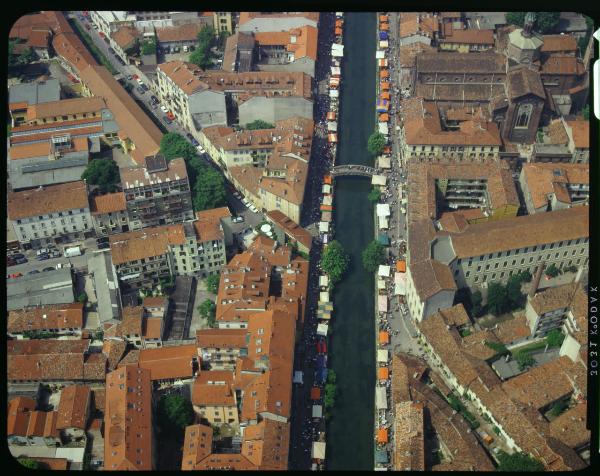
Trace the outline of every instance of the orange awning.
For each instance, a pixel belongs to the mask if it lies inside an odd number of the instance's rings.
[[[319,399],[321,395],[321,391],[319,387],[312,387],[311,390],[310,395],[312,400],[317,400]]]
[[[335,35],[339,36],[342,35],[342,28],[338,27],[336,27],[335,30]]]
[[[399,272],[406,272],[406,262],[403,260],[398,260],[396,263],[396,270]]]
[[[387,23],[381,23],[380,26],[380,30],[383,31],[388,31],[389,29],[389,24]]]
[[[382,100],[383,99],[386,100],[390,100],[390,93],[388,92],[382,92],[380,96]]]
[[[341,19],[337,19],[335,23],[335,26],[338,27],[342,27],[343,25],[343,20]]]
[[[388,16],[386,15],[380,15],[379,17],[379,21],[382,22],[388,22]]]
[[[378,379],[381,380],[387,380],[389,377],[389,369],[386,367],[382,367],[378,368]]]
[[[333,211],[333,206],[331,205],[323,205],[323,203],[320,207],[320,210],[323,211]]]
[[[383,153],[387,154],[391,154],[392,153],[392,149],[391,146],[386,146],[385,148],[384,146]]]
[[[381,70],[380,73],[380,78],[388,78],[389,76],[389,71],[387,70]]]
[[[335,121],[336,117],[336,113],[333,111],[331,111],[327,113],[327,120],[331,120]]]
[[[332,183],[332,176],[328,175],[324,176],[324,183],[327,184],[331,185]]]
[[[330,133],[332,134],[328,134],[328,142],[331,143],[336,143],[337,141],[337,134],[336,134]]]
[[[389,120],[389,115],[386,113],[382,114],[380,114],[379,119],[380,122],[388,122]]]
[[[386,331],[380,331],[379,334],[379,343],[382,344],[388,344],[389,342],[389,333]]]
[[[390,87],[390,84],[387,82],[381,82],[381,89],[385,91],[389,91]]]
[[[388,433],[387,429],[383,428],[380,428],[377,433],[377,442],[380,443],[387,443],[388,441]]]

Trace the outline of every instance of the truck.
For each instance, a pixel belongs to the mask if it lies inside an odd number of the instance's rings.
[[[477,432],[485,443],[489,445],[490,444],[494,441],[494,438],[492,437],[486,432],[482,430],[478,430]]]
[[[76,246],[72,247],[66,247],[64,250],[64,256],[68,258],[82,255],[82,252],[80,246]]]

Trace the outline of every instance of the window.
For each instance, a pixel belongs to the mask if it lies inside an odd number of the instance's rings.
[[[524,129],[528,128],[533,108],[532,104],[521,104],[518,109],[517,118],[515,125],[515,128],[524,128]]]

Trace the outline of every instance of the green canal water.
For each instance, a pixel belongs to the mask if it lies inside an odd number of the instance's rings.
[[[331,366],[336,373],[338,393],[327,433],[327,470],[373,470],[374,422],[375,349],[374,304],[374,277],[362,269],[361,252],[374,237],[373,207],[366,197],[371,187],[369,179],[347,177],[336,179],[335,190],[335,236],[351,257],[351,267],[342,282],[336,286],[333,297],[335,313],[330,354]],[[337,164],[359,164],[372,166],[375,158],[367,152],[367,141],[375,126],[376,74],[376,13],[351,12],[345,14],[344,49],[340,117],[340,131]]]

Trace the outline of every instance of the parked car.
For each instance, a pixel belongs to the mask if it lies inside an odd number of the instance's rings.
[[[242,200],[242,196],[237,192],[233,192],[233,196],[238,199],[241,200]]]
[[[7,276],[8,279],[12,279],[17,278],[23,276],[22,273],[18,272],[18,273],[11,274]]]
[[[138,93],[142,95],[145,94],[145,90],[140,86],[138,86],[137,88],[136,86],[136,91],[137,89]]]
[[[57,250],[52,250],[50,254],[51,259],[52,258],[56,258],[61,256],[61,253]]]
[[[41,254],[36,257],[37,260],[39,261],[48,260],[50,258],[49,254],[45,253],[47,254]]]
[[[100,237],[96,239],[96,241],[98,244],[102,243],[109,242],[109,237],[107,236],[103,236],[105,237]]]
[[[155,103],[151,103],[150,105],[151,109],[155,110],[156,108],[157,110],[158,105]]]
[[[165,115],[162,117],[164,121],[168,124],[171,124],[173,121],[167,116]]]
[[[160,108],[165,114],[166,112],[167,114],[168,110],[165,105],[161,105]]]
[[[244,217],[242,216],[237,216],[232,219],[233,224],[234,223],[240,223],[244,222]]]
[[[42,272],[54,271],[56,269],[53,267],[45,267],[47,268],[43,268]]]
[[[167,111],[167,117],[168,115],[169,119],[174,120],[175,118],[174,114],[173,113],[169,111],[168,113]]]
[[[88,30],[92,29],[91,28],[89,24],[85,24],[85,28]]]
[[[16,253],[12,255],[11,258],[16,259],[24,258],[25,256],[21,253]]]
[[[15,266],[16,265],[16,261],[12,258],[7,258],[7,267]]]
[[[127,65],[126,64],[124,60],[119,56],[116,56],[117,61],[123,66]]]
[[[48,248],[42,248],[38,250],[37,249],[36,255],[39,256],[43,254],[48,254],[50,253],[50,249]]]
[[[199,146],[199,142],[194,138],[192,137],[190,140],[193,146],[194,145],[195,147]]]
[[[15,259],[16,264],[23,264],[28,262],[27,258],[23,257],[24,258],[19,258]]]
[[[133,76],[132,75],[128,75],[127,78],[127,80],[131,81],[133,78]]]
[[[156,96],[152,95],[151,95],[150,99],[153,103],[157,103],[159,102]]]
[[[97,247],[99,249],[106,249],[110,248],[110,243],[106,242],[102,242],[104,243],[99,243]]]
[[[40,273],[40,271],[35,269],[30,271],[26,274],[31,275]]]
[[[192,134],[188,132],[187,134],[186,132],[186,137],[191,141],[193,138]]]
[[[198,150],[200,154],[202,154],[206,153],[205,149],[200,145],[197,146],[197,150]]]
[[[255,205],[250,204],[249,208],[252,212],[257,213],[260,211],[254,206]]]
[[[144,90],[145,91],[149,91],[149,89],[147,85],[143,83],[141,83],[142,90],[143,88]]]
[[[99,32],[99,36],[102,38],[105,38],[105,34],[103,32]]]
[[[111,47],[109,47],[108,50],[111,54],[115,54],[115,50]]]

